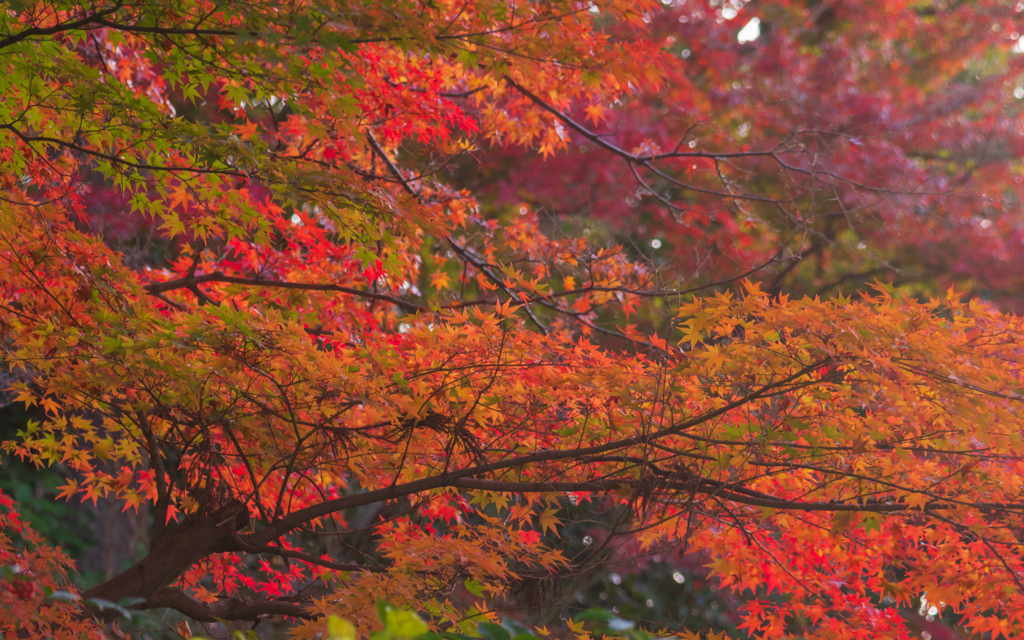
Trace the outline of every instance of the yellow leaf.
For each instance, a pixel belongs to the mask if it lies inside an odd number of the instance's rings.
[[[556,526],[560,524],[560,520],[553,515],[557,512],[557,508],[549,508],[542,512],[539,518],[539,522],[543,532],[547,532],[550,528],[552,532],[557,534]]]
[[[327,636],[325,640],[356,640],[356,629],[352,623],[335,615],[330,615],[328,619],[327,630]]]

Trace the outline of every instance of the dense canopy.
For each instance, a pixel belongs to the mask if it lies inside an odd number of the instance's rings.
[[[590,631],[542,612],[567,610],[593,573],[658,554],[700,569],[735,614],[735,638],[925,638],[918,606],[948,632],[996,639],[1024,633],[1024,367],[1021,272],[1014,263],[1024,239],[1021,18],[1024,4],[974,1],[508,0],[205,1],[101,0],[86,4],[5,0],[0,10],[0,345],[11,401],[29,408],[30,420],[1,434],[6,457],[61,471],[60,498],[75,503],[111,498],[149,519],[145,556],[121,573],[88,585],[75,582],[74,561],[22,518],[11,496],[0,494],[0,631],[12,637],[104,637],[132,611],[154,612],[162,633],[324,634],[330,615],[352,622],[363,636],[376,629],[378,601],[418,611],[433,630],[475,634],[479,621],[514,617],[543,635],[588,638]],[[702,621],[651,622],[689,639],[710,629]]]

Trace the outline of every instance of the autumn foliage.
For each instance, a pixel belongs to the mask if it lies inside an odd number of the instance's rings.
[[[472,0],[321,2],[102,0],[86,5],[9,1],[0,7],[0,348],[13,398],[38,416],[1,444],[8,455],[67,472],[60,496],[72,502],[110,497],[153,516],[148,555],[125,572],[78,593],[71,560],[19,520],[17,505],[0,493],[0,629],[12,637],[103,637],[118,614],[106,602],[198,623],[286,623],[295,637],[323,637],[328,620],[350,620],[364,636],[378,627],[377,602],[418,610],[433,630],[475,634],[480,622],[564,605],[557,583],[655,548],[695,556],[738,607],[738,637],[908,638],[920,630],[906,613],[924,602],[946,612],[959,633],[997,639],[1024,633],[1024,359],[1019,270],[1012,267],[1022,235],[1020,153],[1018,9],[1001,2],[608,2]],[[570,551],[569,530],[582,509],[589,513],[584,551]],[[592,630],[572,621],[536,633],[586,639]],[[736,31],[759,15],[760,36],[737,41]],[[696,638],[692,628],[662,632]]]

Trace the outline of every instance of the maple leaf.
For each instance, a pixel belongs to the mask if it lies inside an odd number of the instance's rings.
[[[57,495],[57,499],[69,499],[77,493],[78,489],[78,482],[72,479],[69,479],[66,484],[59,487],[60,491]],[[4,496],[0,495],[0,502],[1,504]]]
[[[556,526],[562,523],[555,515],[559,509],[555,508],[550,508],[543,511],[538,518],[538,521],[541,526],[542,533],[550,530],[554,533],[557,533]]]
[[[31,1],[9,15],[0,115],[0,356],[16,377],[14,400],[46,415],[9,431],[3,451],[36,466],[62,465],[73,474],[58,494],[147,507],[155,523],[146,561],[89,589],[88,598],[176,608],[180,616],[254,624],[274,616],[297,637],[331,635],[368,637],[384,624],[418,635],[427,629],[410,607],[452,634],[472,633],[500,604],[528,613],[583,547],[628,566],[642,554],[683,544],[694,552],[662,561],[717,576],[705,586],[739,628],[769,639],[799,631],[814,637],[908,637],[910,597],[954,608],[965,628],[995,636],[1020,635],[1020,493],[1024,322],[1015,314],[1024,280],[1013,262],[1021,226],[1015,160],[1021,157],[1012,18],[999,3],[959,3],[939,20],[921,8],[872,0],[808,10],[804,3],[601,1],[589,11],[572,2],[347,3],[323,15],[308,6],[226,2],[215,12],[186,0],[172,12],[151,2],[69,7]],[[17,516],[15,503],[0,493],[0,557],[25,571],[21,596],[0,587],[0,633],[22,637],[99,637],[79,613],[44,599],[71,564]],[[520,638],[526,631],[494,624],[490,634]],[[597,635],[575,619],[572,634]]]
[[[604,105],[597,103],[592,103],[586,107],[586,113],[587,117],[594,125],[599,124],[607,117]]]
[[[439,291],[441,290],[450,288],[450,279],[447,273],[440,271],[436,271],[431,274],[431,287]]]
[[[8,511],[12,511],[15,509],[15,505],[14,500],[10,497],[4,494],[2,489],[0,489],[0,505],[4,506]]]
[[[257,122],[247,121],[243,124],[233,126],[234,132],[243,139],[251,138],[256,135],[259,126]]]

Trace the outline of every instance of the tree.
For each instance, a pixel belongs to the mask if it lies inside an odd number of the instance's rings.
[[[1004,3],[866,2],[669,2],[653,13],[646,35],[676,59],[666,66],[663,84],[623,97],[617,107],[542,100],[560,109],[566,130],[565,153],[541,157],[520,148],[499,148],[487,153],[479,171],[466,171],[465,182],[495,201],[517,207],[523,200],[554,215],[576,214],[604,220],[613,230],[647,246],[653,237],[662,245],[652,253],[685,266],[688,279],[713,279],[766,264],[760,275],[772,290],[813,294],[858,291],[875,278],[945,290],[951,284],[1017,309],[1020,289],[1013,248],[1020,243],[1020,128],[1022,12]]]
[[[377,600],[417,609],[438,629],[471,632],[524,591],[543,598],[559,575],[588,570],[622,539],[642,550],[662,545],[700,549],[723,585],[744,595],[742,632],[767,637],[907,637],[902,608],[921,599],[956,612],[971,632],[1011,636],[1024,626],[1021,544],[1021,319],[954,293],[916,300],[882,283],[861,296],[795,300],[748,281],[738,288],[667,288],[662,269],[620,248],[544,232],[530,207],[488,217],[469,193],[442,181],[447,166],[485,143],[527,145],[549,156],[564,147],[573,104],[600,122],[602,110],[674,77],[675,62],[649,34],[654,4],[550,2],[177,3],[113,1],[83,5],[8,3],[2,13],[0,133],[5,172],[0,210],[0,337],[18,401],[46,413],[3,446],[12,456],[69,469],[65,498],[117,497],[128,510],[151,505],[150,553],[121,575],[76,594],[57,594],[69,561],[18,521],[13,503],[4,497],[4,632],[33,636],[101,635],[107,601],[140,610],[170,609],[197,623],[289,617],[300,637],[322,633],[331,614],[371,629]],[[559,538],[566,514],[582,504],[604,525],[582,553],[569,554]],[[637,166],[659,150],[605,149]],[[146,250],[128,250],[140,233],[150,239]]]

